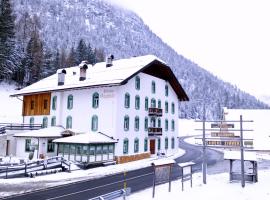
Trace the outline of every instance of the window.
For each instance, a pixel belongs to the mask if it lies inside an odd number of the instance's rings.
[[[95,146],[91,145],[89,151],[90,156],[94,156],[95,154]]]
[[[98,108],[99,106],[99,94],[95,92],[92,97],[92,107],[94,108]]]
[[[171,122],[171,130],[174,131],[175,129],[175,123],[173,119]]]
[[[129,142],[127,138],[125,140],[124,138],[123,145],[123,154],[128,154],[129,144]]]
[[[72,127],[72,117],[70,116],[69,115],[66,119],[66,129],[71,129]]]
[[[152,93],[155,94],[156,88],[156,86],[154,81],[152,81],[151,88]]]
[[[55,126],[56,124],[56,117],[54,115],[51,119],[51,126]]]
[[[96,155],[98,155],[102,154],[102,146],[101,145],[97,145],[96,148]]]
[[[42,126],[43,128],[47,128],[48,126],[48,118],[47,117],[43,117]]]
[[[130,117],[126,116],[124,118],[124,130],[127,131],[129,130],[129,118]]]
[[[145,152],[148,151],[148,139],[146,137],[144,140],[144,150]]]
[[[175,112],[175,104],[173,102],[171,105],[171,113],[174,114]]]
[[[147,112],[149,107],[148,104],[148,97],[145,97],[145,109]]]
[[[47,109],[48,107],[48,100],[46,99],[44,99],[43,104],[44,109]]]
[[[165,131],[168,131],[168,121],[169,120],[165,119]]]
[[[135,131],[139,131],[139,117],[137,115],[135,118],[135,124],[134,122],[135,126]]]
[[[158,138],[158,150],[162,149],[161,148],[161,140],[162,139]]]
[[[31,117],[30,120],[30,127],[33,127],[34,123],[34,117]]]
[[[148,131],[148,119],[149,118],[145,117],[145,121],[144,126],[145,131]]]
[[[94,115],[92,118],[91,126],[91,130],[93,131],[97,131],[98,129],[98,119],[97,115]]]
[[[138,76],[136,76],[135,81],[135,88],[138,90],[140,90],[140,77]]]
[[[35,109],[34,108],[34,100],[31,100],[30,105],[31,110]]]
[[[138,153],[139,151],[139,140],[137,137],[134,141],[134,153]]]
[[[125,108],[129,108],[130,106],[130,96],[127,92],[125,95],[125,103],[124,101],[125,105]]]
[[[52,110],[56,110],[57,106],[57,96],[54,96],[52,99]]]
[[[76,156],[80,156],[82,153],[82,145],[78,145],[77,143],[76,148]]]
[[[171,149],[174,149],[175,147],[175,140],[173,136],[171,139]]]
[[[161,108],[161,100],[158,100],[158,108],[162,109]]]
[[[54,152],[54,146],[55,146],[52,139],[48,139],[47,148],[47,152],[49,153]]]
[[[165,96],[168,96],[168,91],[169,93],[168,89],[168,85],[165,85]]]
[[[135,109],[138,110],[140,109],[140,98],[141,97],[137,96],[135,98]]]
[[[152,127],[156,127],[156,119],[153,117],[151,117],[150,124],[151,122],[150,126]]]
[[[156,101],[153,97],[151,100],[151,108],[156,108]]]
[[[168,102],[166,100],[165,105],[165,113],[168,113]]]
[[[31,139],[26,139],[25,142],[25,150],[26,152],[30,152],[31,150]]]
[[[165,141],[165,148],[167,151],[168,147],[168,138],[166,136]]]
[[[72,109],[73,107],[73,96],[71,95],[68,96],[67,105],[67,109]]]
[[[158,118],[158,127],[161,128],[161,120],[162,119]]]

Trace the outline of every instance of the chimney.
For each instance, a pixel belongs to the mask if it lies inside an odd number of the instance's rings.
[[[80,70],[80,74],[79,81],[82,81],[86,79],[86,72],[88,68],[87,63],[88,65],[88,61],[82,61],[79,65]]]
[[[106,67],[110,67],[114,64],[112,63],[114,58],[114,57],[115,56],[111,55],[107,57],[106,63]]]
[[[58,84],[59,86],[64,85],[65,79],[66,70],[64,69],[62,70],[60,70],[62,71],[58,73]]]

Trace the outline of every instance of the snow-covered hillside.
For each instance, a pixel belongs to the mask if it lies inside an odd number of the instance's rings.
[[[13,93],[14,93],[16,86],[13,84],[6,83],[4,82],[0,82],[0,97],[1,101],[0,106],[0,123],[22,123],[22,102],[21,100],[17,98],[12,98],[8,96]]]

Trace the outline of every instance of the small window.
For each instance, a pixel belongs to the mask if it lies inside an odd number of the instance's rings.
[[[57,96],[54,96],[52,99],[52,110],[56,110],[57,106]]]
[[[95,146],[91,145],[89,151],[90,156],[94,156],[95,154]]]
[[[30,152],[31,150],[31,139],[26,139],[25,142],[25,152]]]
[[[71,129],[72,127],[72,117],[70,116],[69,115],[66,119],[66,129]]]
[[[48,108],[48,100],[46,99],[44,99],[43,105],[45,110],[46,109]]]
[[[165,131],[168,131],[168,121],[169,120],[165,119]]]
[[[125,95],[125,103],[124,101],[125,105],[125,108],[129,108],[130,106],[130,96],[127,92]]]
[[[139,131],[139,117],[137,115],[135,118],[135,124],[134,122],[135,126],[135,131]]]
[[[129,144],[129,142],[127,138],[125,140],[124,138],[123,145],[123,154],[128,154]]]
[[[135,109],[138,110],[140,109],[140,98],[141,97],[137,96],[135,98]]]
[[[161,120],[162,119],[158,118],[158,127],[161,128]]]
[[[171,130],[174,131],[175,129],[175,121],[173,119],[171,122]]]
[[[173,115],[175,112],[175,104],[173,102],[171,105],[171,111]]]
[[[51,126],[56,126],[56,117],[54,115],[51,119]]]
[[[98,155],[102,154],[102,146],[101,145],[97,145],[96,148],[96,154]]]
[[[151,128],[156,127],[156,118],[152,117],[151,117],[150,121],[151,125],[150,123]]]
[[[139,140],[137,137],[134,141],[134,153],[138,153],[139,151]]]
[[[127,131],[129,130],[129,118],[130,117],[126,116],[124,118],[124,130]]]
[[[162,149],[161,148],[161,140],[162,139],[158,138],[158,150]]]
[[[34,104],[35,106],[34,100],[31,100],[30,105],[31,110],[35,109],[34,108]]]
[[[165,96],[168,96],[169,91],[168,90],[168,85],[165,85]]]
[[[148,97],[145,97],[145,109],[147,112],[149,107],[148,102]]]
[[[30,127],[33,127],[34,123],[34,117],[31,117],[30,120]]]
[[[98,129],[98,118],[95,114],[92,118],[91,127],[92,131],[97,131]]]
[[[168,138],[166,136],[165,141],[165,148],[167,151],[168,147]]]
[[[48,126],[48,118],[47,117],[43,117],[42,123],[42,127],[45,128],[49,127]]]
[[[156,108],[156,101],[153,97],[151,100],[151,108]]]
[[[54,152],[55,148],[54,149],[55,146],[52,139],[48,139],[47,148],[47,152],[50,153]]]
[[[155,94],[156,90],[156,86],[154,81],[152,81],[151,88],[152,93]]]
[[[165,113],[168,113],[168,102],[166,100],[165,105]]]
[[[140,77],[138,76],[136,76],[135,81],[135,88],[138,90],[140,90]]]
[[[145,152],[148,151],[148,139],[146,137],[144,140],[144,150]]]
[[[145,121],[144,126],[145,131],[148,131],[148,119],[149,118],[145,117]]]
[[[68,96],[67,105],[67,109],[72,109],[73,107],[73,96],[71,95]]]
[[[99,106],[99,94],[98,93],[94,93],[92,97],[92,107],[94,108],[98,108]]]
[[[173,136],[171,139],[171,149],[174,149],[175,147],[175,140]]]
[[[161,100],[158,100],[158,108],[161,109]]]

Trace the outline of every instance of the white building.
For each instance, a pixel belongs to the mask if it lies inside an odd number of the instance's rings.
[[[107,62],[98,63],[93,66],[83,62],[78,66],[58,70],[57,73],[38,82],[26,87],[11,96],[23,96],[24,105],[23,110],[24,123],[42,123],[44,127],[54,126],[56,125],[79,130],[83,132],[90,132],[94,134],[98,132],[111,136],[118,141],[115,148],[116,159],[119,163],[148,157],[159,152],[170,153],[176,152],[177,146],[176,141],[178,134],[178,105],[179,101],[188,101],[188,97],[170,68],[162,61],[156,57],[148,54],[147,56],[135,57],[128,59],[114,60],[110,57]]]

